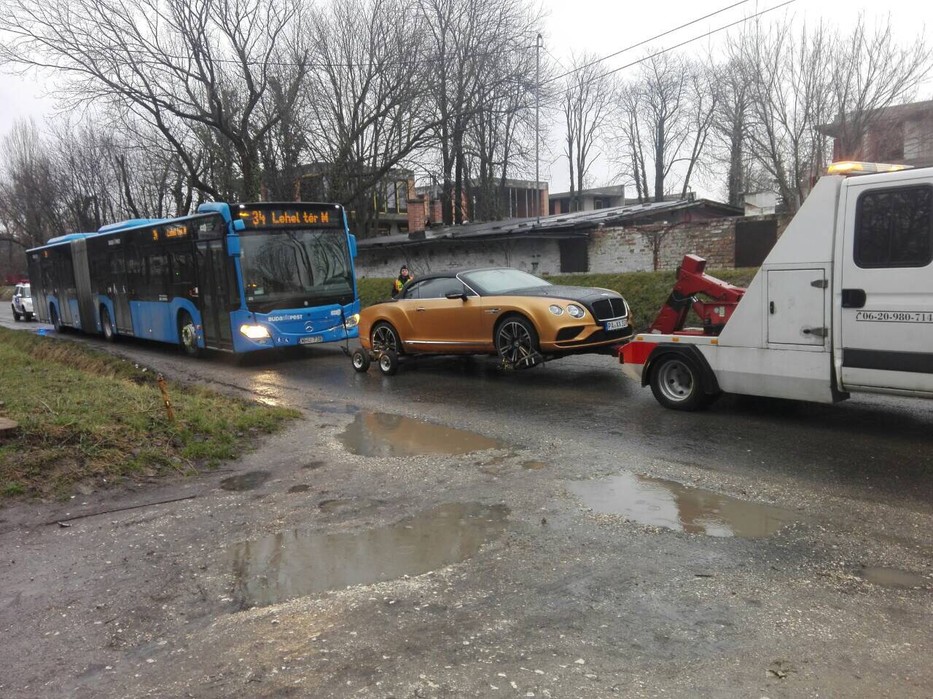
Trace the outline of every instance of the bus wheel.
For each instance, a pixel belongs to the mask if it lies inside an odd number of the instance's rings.
[[[370,358],[369,353],[361,349],[358,349],[353,352],[351,359],[352,365],[355,371],[362,373],[367,371],[370,366],[371,361]]]
[[[116,334],[108,311],[106,307],[102,307],[101,310],[101,317],[102,333],[106,341],[111,342],[115,342],[116,338]]]
[[[195,357],[199,355],[201,350],[197,342],[197,330],[189,313],[183,310],[179,316],[178,326],[179,332],[180,344],[185,353],[189,356]]]
[[[54,328],[55,332],[59,333],[62,332],[63,327],[56,307],[53,305],[50,310],[51,322]]]

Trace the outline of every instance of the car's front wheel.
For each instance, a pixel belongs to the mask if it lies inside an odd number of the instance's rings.
[[[534,328],[528,320],[519,316],[512,316],[504,319],[496,329],[495,344],[499,356],[505,367],[515,369],[522,369],[534,366],[541,361],[542,357],[540,353],[538,336]]]
[[[11,304],[12,311],[13,313],[14,321],[19,321],[23,318],[22,314],[18,313],[16,309],[15,305]]]
[[[374,352],[387,352],[391,351],[397,355],[401,353],[401,344],[397,332],[393,326],[386,322],[379,322],[373,328],[371,334],[371,347]]]

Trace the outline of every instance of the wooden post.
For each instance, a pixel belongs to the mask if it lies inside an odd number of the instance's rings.
[[[167,389],[166,382],[161,372],[157,377],[157,381],[163,400],[167,413],[168,418],[170,422],[175,422],[175,417]]]

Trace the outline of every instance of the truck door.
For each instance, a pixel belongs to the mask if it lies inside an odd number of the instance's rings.
[[[842,349],[840,379],[844,390],[869,389],[933,393],[933,217],[933,183],[918,177],[900,176],[889,184],[862,184],[853,179],[847,182],[841,264],[840,344]]]
[[[769,344],[797,348],[801,346],[813,346],[822,348],[828,339],[824,300],[828,282],[823,268],[767,270],[768,307],[767,324],[767,339]]]

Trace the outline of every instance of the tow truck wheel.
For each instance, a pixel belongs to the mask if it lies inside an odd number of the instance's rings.
[[[355,371],[362,373],[366,372],[370,368],[371,361],[368,353],[361,349],[357,349],[352,353],[351,360],[352,365]]]
[[[686,357],[674,355],[662,358],[652,370],[650,383],[653,394],[659,403],[666,408],[677,410],[692,411],[702,408],[710,403],[703,389],[701,374],[695,363]]]
[[[379,368],[382,374],[386,376],[392,376],[397,372],[399,364],[398,355],[394,352],[390,350],[382,352],[379,358]]]

